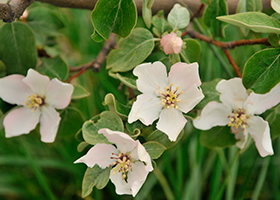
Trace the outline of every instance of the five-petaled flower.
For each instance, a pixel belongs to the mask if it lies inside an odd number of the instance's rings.
[[[165,54],[171,54],[175,53],[176,54],[180,53],[183,43],[183,41],[180,36],[179,38],[174,32],[170,32],[172,33],[166,35],[161,39],[160,43],[164,50]]]
[[[0,98],[11,104],[16,104],[22,107],[14,109],[7,114],[3,121],[6,137],[11,137],[29,133],[40,121],[40,132],[42,141],[47,143],[54,142],[60,121],[59,113],[54,109],[64,109],[70,103],[73,87],[71,84],[63,83],[55,78],[51,80],[46,76],[40,74],[33,69],[29,69],[26,77],[16,74],[5,77],[0,79]]]
[[[222,80],[217,84],[216,89],[220,94],[220,100],[222,103],[214,102],[209,102],[203,109],[200,116],[193,121],[194,126],[199,129],[206,130],[210,129],[215,126],[222,126],[227,125],[231,127],[231,132],[235,134],[235,138],[239,141],[235,145],[241,149],[244,148],[248,138],[248,133],[254,140],[259,153],[262,157],[273,154],[272,143],[271,143],[269,123],[258,116],[254,116],[260,114],[276,105],[280,102],[280,84],[274,87],[269,93],[263,94],[257,94],[252,92],[248,95],[246,90],[244,87],[240,78],[234,78],[229,80]]]
[[[179,62],[172,66],[168,77],[167,76],[166,67],[160,62],[156,62],[152,64],[150,63],[141,64],[134,69],[133,74],[138,77],[136,82],[138,90],[144,94],[139,95],[133,105],[128,117],[128,122],[131,123],[139,119],[143,124],[148,125],[152,124],[155,119],[159,118],[159,120],[156,127],[161,131],[168,135],[168,136],[171,141],[175,141],[185,125],[187,121],[183,115],[182,112],[186,113],[193,109],[195,105],[199,103],[204,97],[203,93],[199,87],[201,83],[198,72],[198,64],[196,63],[188,64]]]
[[[75,161],[74,163],[85,163],[88,167],[92,167],[96,164],[103,169],[111,166],[110,178],[113,184],[115,185],[117,194],[131,194],[134,196],[136,195],[146,179],[149,172],[153,170],[151,159],[149,155],[143,146],[138,140],[134,140],[129,136],[123,132],[113,131],[104,128],[99,130],[98,133],[104,135],[112,144],[99,143],[92,147],[87,153],[87,154]]]

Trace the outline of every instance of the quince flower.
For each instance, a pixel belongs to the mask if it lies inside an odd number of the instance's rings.
[[[172,65],[168,78],[165,65],[160,62],[155,62],[154,64],[146,63],[139,65],[134,69],[133,74],[138,77],[136,82],[138,90],[144,94],[139,95],[133,105],[128,117],[128,123],[131,123],[139,119],[143,124],[148,125],[152,124],[155,119],[159,118],[159,120],[156,127],[167,135],[171,141],[175,141],[185,125],[187,121],[183,115],[182,112],[186,113],[193,109],[204,97],[203,93],[199,87],[201,83],[198,72],[198,64],[196,63],[188,64],[180,62]]]
[[[220,100],[222,103],[214,102],[209,102],[203,109],[200,116],[193,121],[194,126],[199,129],[206,130],[210,129],[215,126],[222,126],[227,125],[231,127],[231,132],[235,134],[235,138],[239,140],[235,145],[241,149],[244,148],[248,138],[248,134],[252,136],[259,153],[262,157],[269,155],[273,155],[272,142],[271,142],[269,125],[267,121],[256,115],[262,114],[262,113],[276,105],[280,102],[280,83],[269,92],[265,94],[257,94],[252,92],[248,95],[244,87],[240,78],[234,78],[229,80],[222,80],[216,85],[216,90],[220,92]]]
[[[170,32],[172,33],[166,35],[163,37],[162,38],[160,42],[161,45],[164,49],[165,54],[170,54],[174,53],[176,54],[180,53],[183,43],[183,41],[180,36],[179,38],[174,32]]]
[[[15,74],[0,79],[0,98],[11,104],[16,104],[22,107],[14,109],[7,114],[3,121],[6,137],[12,137],[28,133],[35,128],[39,121],[40,123],[40,127],[41,141],[48,143],[53,142],[55,139],[60,120],[59,113],[54,109],[64,109],[70,103],[73,87],[71,84],[63,83],[55,78],[50,81],[49,77],[40,74],[33,69],[29,69],[26,76]]]
[[[112,144],[99,143],[92,147],[87,153],[87,154],[75,161],[74,163],[85,163],[87,166],[92,168],[96,164],[103,169],[107,167],[111,167],[110,178],[113,184],[115,185],[117,194],[132,194],[134,197],[137,194],[147,177],[148,173],[152,171],[153,169],[150,156],[147,152],[143,146],[138,140],[136,141],[126,134],[122,132],[114,131],[105,128],[98,131],[99,134],[103,134]]]

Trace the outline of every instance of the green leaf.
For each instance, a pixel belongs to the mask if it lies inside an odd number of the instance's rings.
[[[107,128],[113,131],[118,131],[123,132],[124,130],[123,123],[120,117],[115,113],[109,111],[105,111],[100,114],[96,116],[90,120],[85,122],[82,128],[82,132],[84,140],[88,143],[94,145],[98,143],[109,143],[107,139],[104,135],[98,133],[99,129],[103,128]]]
[[[220,94],[216,89],[216,86],[218,82],[220,82],[221,79],[215,79],[209,82],[203,82],[201,86],[201,88],[205,97],[200,102],[196,107],[196,109],[203,109],[209,102],[214,101],[220,102],[219,98]]]
[[[178,29],[182,29],[186,28],[190,21],[190,15],[188,10],[186,9],[188,8],[183,7],[179,4],[175,4],[173,8],[171,9],[170,13],[169,13],[167,18],[169,23],[173,28],[173,30]]]
[[[259,51],[249,58],[244,67],[243,76],[243,85],[248,89],[252,89],[255,93],[259,93],[263,94],[269,92],[274,86],[280,82],[280,75],[279,77],[280,71],[280,49],[276,49],[272,48],[273,49],[266,49]]]
[[[199,42],[197,40],[188,38],[189,39],[184,39],[183,42],[185,43],[186,47],[187,48],[183,49],[180,53],[181,58],[182,56],[183,61],[187,62],[188,63],[197,62],[199,59],[201,51],[201,46]]]
[[[274,33],[270,33],[268,37],[269,43],[274,47],[280,47],[280,39],[279,35]]]
[[[172,29],[172,28],[167,21],[164,16],[164,13],[162,9],[161,11],[159,11],[154,17],[153,15],[152,22],[152,23],[157,30],[158,30],[159,34],[158,36],[162,35],[163,33],[167,31],[171,31]]]
[[[239,13],[254,11],[261,11],[262,9],[262,0],[240,0],[238,4],[236,12]]]
[[[88,149],[89,145],[87,142],[83,142],[79,143],[79,145],[77,147],[77,151],[79,152],[83,152],[87,147]]]
[[[97,165],[96,165],[92,168],[87,168],[87,169],[84,175],[82,186],[82,198],[84,198],[89,195],[90,195],[94,186],[98,189],[103,189],[107,184],[109,180],[110,172],[111,168],[107,168],[103,169],[101,168]]]
[[[73,84],[74,88],[73,94],[72,95],[72,99],[79,99],[87,97],[91,95],[91,93],[86,90],[83,86],[77,84]]]
[[[130,136],[134,139],[138,137],[141,133],[141,129],[143,128],[143,124],[139,121],[137,119],[137,121],[130,124],[127,121],[126,126],[126,127],[129,133],[127,134]]]
[[[278,13],[280,13],[280,0],[271,0],[271,7]]]
[[[92,40],[94,40],[96,42],[103,42],[104,40],[95,30],[94,28],[94,31],[92,35],[91,36]]]
[[[216,36],[221,36],[222,34],[222,27],[221,29],[222,23],[217,20],[216,21],[216,17],[224,15],[227,15],[228,11],[227,4],[225,0],[212,0],[205,10],[203,18],[205,24],[209,27],[210,27],[212,34]]]
[[[269,123],[271,138],[274,139],[275,139],[280,136],[280,122],[279,124],[280,118],[280,105],[272,109],[266,118],[265,118]]]
[[[13,22],[15,23],[6,24],[1,27],[0,32],[0,60],[2,60],[6,66],[6,70],[7,74],[21,74],[25,75],[28,69],[36,67],[37,59],[37,52],[35,44],[35,39],[33,33],[30,28],[26,25],[22,23],[18,22]]]
[[[41,59],[42,63],[39,65],[37,69],[39,72],[48,76],[52,79],[53,78],[57,78],[60,80],[64,81],[68,78],[69,74],[69,67],[61,57],[57,56],[58,57],[50,58],[43,58]]]
[[[142,28],[135,28],[132,33],[128,38],[119,40],[118,45],[118,49],[115,50],[111,50],[108,56],[106,69],[111,69],[112,72],[124,72],[129,71],[145,60],[147,57],[152,51],[154,47],[153,34],[152,36],[151,32],[146,29]]]
[[[226,126],[222,127],[215,127],[209,130],[205,131],[201,131],[200,140],[201,145],[211,148],[217,148],[215,147],[222,148],[228,147],[236,144],[236,140],[233,133],[230,132],[230,127]]]
[[[181,61],[180,58],[179,54],[171,53],[173,54],[169,54],[169,56],[168,54],[169,60],[172,64],[174,64]]]
[[[107,41],[111,32],[115,33],[122,37],[126,37],[129,35],[136,24],[137,18],[136,6],[133,0],[99,0],[96,4],[94,9],[92,13],[92,19],[93,25],[97,33]]]
[[[151,158],[151,159],[155,159],[159,158],[162,154],[167,148],[161,144],[157,142],[151,141],[147,142],[142,145],[144,146],[146,150],[149,154]]]
[[[280,34],[280,22],[274,18],[260,12],[248,12],[244,13],[240,13],[232,15],[217,17],[218,20],[231,24],[238,26],[249,28],[251,30],[255,32],[268,33],[275,33]]]
[[[110,111],[114,112],[123,117],[127,118],[127,117],[129,113],[131,108],[132,107],[128,106],[122,104],[116,100],[114,95],[110,93],[106,95],[104,99],[103,105],[107,105],[108,106]]]
[[[126,72],[124,73],[117,73],[115,74],[118,79],[124,84],[129,87],[133,89],[137,89],[136,82],[136,77],[130,72]]]
[[[0,78],[6,76],[6,67],[4,63],[0,60]]]
[[[143,19],[148,29],[149,28],[151,27],[152,16],[152,12],[151,7],[148,7],[148,3],[151,1],[148,0],[143,0],[142,11],[142,13]]]

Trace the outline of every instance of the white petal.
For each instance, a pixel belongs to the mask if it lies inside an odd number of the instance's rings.
[[[57,132],[59,126],[60,120],[61,119],[58,112],[51,106],[44,106],[40,109],[42,109],[42,115],[40,119],[40,127],[41,141],[48,143],[54,142]]]
[[[223,126],[227,124],[228,124],[229,121],[228,116],[231,114],[232,110],[228,107],[220,103],[213,101],[211,102],[209,102],[202,110],[200,116],[193,120],[193,124],[197,129],[206,130],[210,129],[215,126]]]
[[[113,174],[114,172],[112,169],[110,175],[111,182],[115,185],[116,189],[116,192],[118,195],[127,194],[131,195],[132,194],[131,187],[132,187],[130,183],[129,185],[123,178],[122,180],[122,173],[116,172],[118,173]]]
[[[21,75],[11,75],[0,79],[0,98],[1,98],[5,101],[11,104],[24,105],[25,105],[25,100],[26,102],[28,96],[32,95],[32,90],[21,80],[25,77]]]
[[[154,62],[153,64],[149,63],[145,63],[137,66],[133,71],[133,74],[139,78],[136,81],[137,86],[138,90],[142,92],[143,93],[151,93],[158,94],[158,91],[165,92],[164,88],[169,85],[168,84],[167,79],[167,74],[165,65],[160,62]]]
[[[171,141],[176,141],[177,138],[179,134],[184,127],[187,121],[181,112],[181,111],[178,110],[174,108],[166,108],[165,110],[164,108],[160,114],[159,120],[156,127],[161,131],[165,133]]]
[[[229,80],[222,80],[217,84],[216,89],[217,91],[221,93],[220,98],[220,99],[222,102],[224,104],[234,109],[243,108],[243,105],[246,100],[248,96],[240,78],[233,78]]]
[[[245,110],[246,110],[248,114],[260,114],[271,108],[276,105],[280,102],[280,84],[278,84],[269,92],[265,94],[257,94],[253,92],[250,94],[245,104]]]
[[[26,76],[23,80],[23,82],[27,84],[32,90],[33,92],[42,97],[44,97],[46,92],[49,81],[49,77],[46,76],[41,74],[34,70],[33,69],[29,69]]]
[[[193,109],[204,97],[204,96],[201,89],[200,89],[195,85],[194,85],[191,87],[186,91],[177,98],[181,99],[182,100],[177,103],[178,107],[178,109],[185,113],[186,113]]]
[[[192,63],[190,64],[178,62],[179,63],[174,64],[171,68],[168,79],[169,83],[173,83],[174,85],[173,87],[175,88],[179,86],[179,91],[183,90],[184,91],[185,91],[194,85],[198,86],[197,87],[201,85],[201,83],[198,70],[198,63]]]
[[[17,136],[22,134],[26,134],[28,133],[35,128],[39,121],[39,119],[41,112],[37,109],[36,111],[32,112],[32,110],[25,107],[21,107],[13,110],[8,113],[4,119],[3,123],[5,128],[6,136],[7,137],[12,137]]]
[[[240,127],[239,127],[237,132],[236,134],[236,130],[233,126],[231,129],[233,134],[235,134],[235,139],[239,141],[236,142],[236,146],[241,149],[243,149],[245,146],[248,140],[248,132],[247,128],[245,131]]]
[[[112,157],[112,153],[117,154],[118,154],[118,152],[116,148],[112,145],[108,144],[102,144],[98,143],[88,151],[86,155],[83,156],[74,162],[75,164],[78,163],[85,163],[88,167],[92,167],[96,164],[100,166],[103,169],[107,167],[112,164],[113,164],[114,160],[113,160],[109,157]]]
[[[50,105],[58,109],[63,109],[68,106],[71,100],[71,97],[74,89],[72,85],[67,83],[64,83],[55,78],[56,79],[53,79],[49,82],[47,90],[45,95],[46,97],[46,102]]]
[[[159,98],[152,94],[146,93],[142,94],[137,96],[137,100],[134,102],[131,110],[128,117],[128,123],[131,123],[139,119],[142,123],[146,125],[146,126],[152,124],[154,120],[156,120],[159,116],[160,111],[161,111],[163,106],[161,101],[160,98]]]
[[[271,141],[269,125],[267,121],[265,121],[260,117],[256,116],[252,116],[247,122],[249,124],[248,131],[254,140],[259,153],[262,157],[264,157],[268,155],[272,155],[274,154]]]
[[[131,151],[135,148],[137,144],[135,140],[133,140],[130,136],[125,133],[117,131],[113,131],[109,129],[103,128],[98,131],[99,134],[103,134],[108,140],[110,142],[116,145],[118,150],[122,153],[126,153]]]

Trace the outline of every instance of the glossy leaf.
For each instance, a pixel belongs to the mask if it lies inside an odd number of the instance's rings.
[[[276,49],[272,48],[270,49],[266,49],[259,51],[252,56],[246,63],[244,67],[243,76],[243,85],[248,89],[252,89],[255,93],[259,93],[263,94],[269,92],[274,86],[280,82],[280,49]]]
[[[222,126],[224,127],[215,127],[209,130],[205,131],[201,131],[200,140],[201,145],[211,148],[223,148],[231,146],[235,144],[236,142],[236,140],[234,136],[235,135],[230,132],[230,127],[226,126]]]
[[[103,104],[108,106],[110,111],[114,112],[123,117],[127,118],[128,115],[130,111],[131,107],[129,106],[124,105],[119,102],[116,100],[114,95],[110,93],[105,96]]]
[[[83,86],[77,84],[73,84],[74,88],[74,90],[71,98],[74,99],[79,99],[87,97],[91,95],[91,93],[86,90]]]
[[[82,186],[82,197],[84,198],[89,195],[90,195],[94,186],[98,189],[103,189],[107,184],[109,180],[110,172],[111,168],[107,168],[103,169],[101,168],[97,165],[96,165],[91,168],[88,167],[84,175]]]
[[[111,70],[113,72],[124,72],[129,71],[145,60],[147,57],[152,51],[154,47],[153,35],[146,29],[142,28],[135,28],[132,33],[129,37],[125,39],[121,39],[118,43],[118,49],[114,50],[111,50],[108,56],[107,60],[107,64],[106,68]]]
[[[22,23],[18,22],[8,24],[4,24],[0,29],[0,60],[2,60],[6,66],[6,70],[7,74],[21,74],[26,75],[28,69],[36,67],[37,59],[37,52],[35,44],[35,39],[33,33],[30,28],[26,25]]]
[[[170,13],[169,13],[167,18],[169,23],[173,28],[174,30],[177,29],[181,29],[186,28],[190,21],[190,15],[188,9],[184,7],[179,4],[175,4],[173,8],[171,9]]]
[[[151,158],[151,159],[155,159],[159,158],[162,154],[167,148],[163,145],[157,142],[151,141],[147,142],[142,145],[144,146],[146,150],[149,154]]]
[[[136,24],[137,17],[136,8],[135,4],[133,0],[99,0],[96,4],[94,9],[92,13],[92,19],[93,25],[97,33],[107,41],[111,32],[115,33],[122,37],[126,37],[129,35]]]
[[[69,72],[69,67],[61,57],[57,56],[58,57],[50,58],[43,58],[41,59],[42,63],[39,65],[37,69],[39,72],[48,76],[52,79],[53,78],[57,78],[60,80],[64,81],[68,78]]]
[[[184,49],[180,52],[180,56],[181,56],[183,61],[188,63],[197,62],[198,62],[200,56],[201,50],[201,46],[199,42],[197,40],[191,39],[187,38],[189,39],[184,39],[183,41],[185,44],[186,48]]]
[[[260,12],[247,12],[245,13],[240,13],[232,15],[217,17],[218,20],[234,25],[248,28],[253,31],[255,32],[268,33],[275,33],[280,34],[280,22],[274,18]]]

